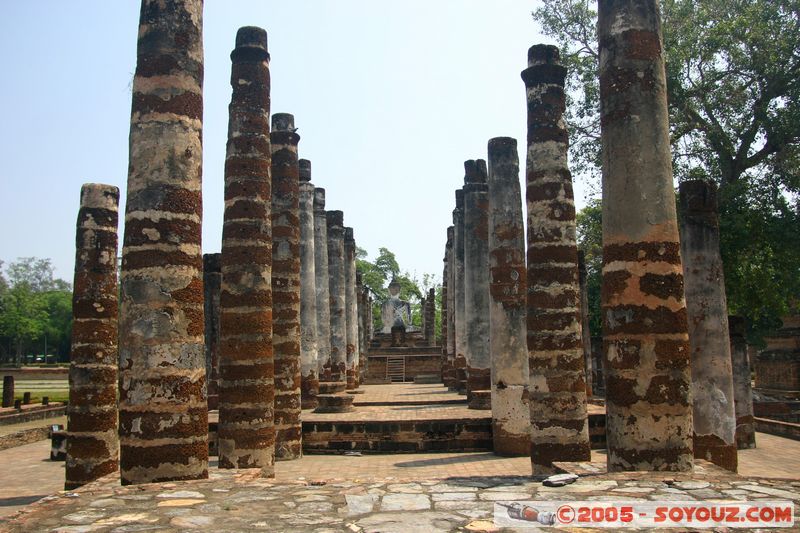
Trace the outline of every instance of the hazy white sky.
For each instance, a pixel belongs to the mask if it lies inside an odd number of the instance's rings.
[[[300,136],[300,157],[312,160],[312,183],[327,190],[327,208],[345,211],[345,224],[353,227],[357,243],[374,257],[381,245],[395,252],[401,267],[420,277],[427,272],[441,276],[443,250],[454,201],[454,189],[463,184],[463,160],[485,157],[488,138],[499,136],[517,137],[524,169],[526,109],[524,85],[520,78],[529,45],[545,42],[530,15],[535,0],[406,0],[399,2],[356,0],[206,0],[204,18],[205,76],[204,99],[204,253],[220,250],[223,207],[223,174],[230,89],[230,55],[239,26],[258,25],[268,30],[272,81],[272,112],[294,113]],[[72,281],[75,229],[80,187],[83,182],[102,182],[120,186],[123,210],[127,177],[130,86],[135,66],[139,0],[32,0],[0,3],[0,260],[8,262],[23,256],[52,257],[58,276]],[[576,193],[581,203],[582,189],[578,183]]]

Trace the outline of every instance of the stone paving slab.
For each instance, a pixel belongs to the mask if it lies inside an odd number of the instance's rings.
[[[362,385],[358,388],[364,393],[356,395],[354,402],[355,406],[380,405],[420,405],[438,403],[452,403],[467,404],[466,397],[449,390],[441,383],[433,384],[399,383],[393,384]]]
[[[724,499],[732,501],[789,500],[800,506],[800,480],[722,479],[706,474],[700,481],[687,474],[652,474],[606,479],[601,476],[588,476],[564,487],[548,488],[526,476],[449,477],[442,480],[416,480],[378,479],[366,480],[336,479],[324,481],[285,481],[259,478],[259,472],[251,470],[213,470],[211,480],[165,483],[123,487],[97,483],[74,493],[60,493],[30,506],[0,525],[0,529],[10,532],[49,531],[61,533],[154,531],[163,532],[203,530],[223,532],[244,531],[375,532],[394,533],[461,531],[501,531],[492,526],[494,502],[519,500],[600,501],[619,499],[646,501],[676,500],[689,501],[707,499],[705,494],[728,495]]]

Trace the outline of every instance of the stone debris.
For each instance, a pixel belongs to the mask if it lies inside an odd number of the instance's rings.
[[[544,486],[553,487],[558,487],[567,485],[573,483],[578,480],[578,476],[573,474],[559,474],[550,476],[543,480],[542,483]]]

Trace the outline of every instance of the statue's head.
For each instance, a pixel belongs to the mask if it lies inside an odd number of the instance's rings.
[[[393,297],[395,297],[399,295],[400,290],[401,286],[397,280],[397,278],[393,278],[390,283],[388,287],[389,294]]]

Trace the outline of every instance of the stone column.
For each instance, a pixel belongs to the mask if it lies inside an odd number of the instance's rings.
[[[453,212],[454,236],[454,249],[455,265],[454,272],[455,288],[454,301],[455,305],[454,326],[454,338],[455,354],[454,361],[456,380],[456,390],[461,394],[467,394],[467,364],[465,355],[466,351],[465,297],[464,257],[464,192],[463,188],[455,191],[456,206]]]
[[[299,159],[299,206],[301,274],[300,292],[301,304],[300,308],[301,332],[301,409],[311,409],[317,406],[317,395],[319,391],[318,358],[318,349],[317,338],[318,332],[317,315],[315,257],[314,222],[314,187],[311,181],[311,162],[306,159]]]
[[[720,251],[716,185],[703,180],[692,180],[679,184],[681,217],[680,228],[687,316],[688,320],[691,368],[694,433],[693,437],[694,457],[704,459],[735,472],[738,462],[735,438],[736,424],[727,309],[722,261]]]
[[[449,244],[447,249],[448,279],[447,304],[448,311],[447,318],[447,339],[448,381],[445,383],[449,390],[458,390],[458,382],[455,361],[455,341],[456,329],[455,325],[456,305],[455,300],[456,292],[455,269],[456,271],[455,244],[455,226],[449,226],[447,230],[447,237]]]
[[[464,208],[464,239],[465,319],[465,352],[467,367],[467,394],[470,399],[473,391],[487,391],[491,390],[489,339],[489,271],[488,248],[488,191],[486,166],[483,160],[465,162]]]
[[[441,377],[444,385],[449,387],[450,381],[451,366],[448,358],[448,298],[449,268],[448,261],[450,250],[452,243],[450,236],[450,232],[448,227],[448,239],[445,248],[445,252],[443,260],[443,270],[441,300],[441,343],[442,365]]]
[[[272,187],[270,179],[271,154],[268,122],[270,110],[269,58],[266,31],[255,27],[243,27],[237,32],[235,48],[231,54],[232,65],[231,76],[232,96],[230,105],[227,151],[225,166],[225,205],[223,224],[221,261],[222,281],[220,299],[220,345],[219,422],[219,468],[260,468],[265,476],[274,476],[275,429],[272,419],[274,392],[273,349],[271,339],[273,313],[272,309],[273,293],[271,286],[272,252],[270,221]]]
[[[692,418],[690,394],[689,342],[671,160],[664,60],[657,0],[600,0],[598,7],[599,72],[603,158],[603,274],[602,302],[607,421],[608,471],[692,471]]]
[[[342,211],[327,211],[328,267],[330,315],[330,340],[331,346],[330,369],[330,381],[337,382],[346,382],[346,317],[345,308],[346,304],[344,238],[343,215]]]
[[[68,429],[65,490],[72,490],[103,476],[116,472],[119,466],[119,449],[117,405],[118,351],[117,240],[119,189],[114,186],[99,184],[84,184],[81,189],[80,208],[77,221],[75,266],[72,307],[73,319],[69,376]]]
[[[299,208],[299,166],[297,148],[300,137],[296,132],[293,115],[285,113],[279,113],[272,116],[272,131],[270,135],[272,150],[272,222],[273,244],[272,250],[273,334],[273,348],[275,356],[275,400],[274,404],[276,437],[275,446],[275,456],[278,461],[296,459],[302,456],[301,400],[300,323],[300,245]]]
[[[2,407],[12,407],[14,403],[15,384],[13,376],[8,375],[3,377],[3,386]]]
[[[315,279],[317,331],[316,335],[318,354],[318,366],[317,373],[320,382],[325,381],[331,381],[331,341],[330,318],[330,302],[328,258],[327,221],[325,207],[325,189],[315,187],[313,204],[314,210],[314,243],[315,265]]]
[[[526,318],[526,296],[527,290],[525,254],[525,231],[522,215],[517,142],[514,138],[501,137],[491,139],[488,144],[489,240],[489,309],[491,368],[491,398],[494,453],[501,455],[529,455],[531,442],[531,423],[527,392],[529,379]]]
[[[425,314],[425,338],[428,346],[434,346],[436,341],[435,334],[435,313],[436,307],[435,288],[430,288],[429,291],[428,296],[425,301],[426,302],[426,306],[424,310]]]
[[[584,361],[584,367],[587,397],[593,396],[593,371],[589,312],[588,287],[587,283],[588,277],[585,260],[585,255],[583,251],[578,250],[578,269],[580,293],[581,336]]]
[[[136,72],[133,81],[126,210],[121,273],[119,410],[120,466],[122,484],[208,478],[208,412],[206,399],[201,238],[202,208],[202,131],[203,97],[202,0],[177,0],[167,3],[154,0],[141,1]]]
[[[528,68],[521,73],[526,87],[528,121],[526,174],[528,230],[528,271],[527,326],[530,375],[529,393],[532,428],[532,443],[531,454],[534,475],[554,473],[553,461],[588,461],[590,457],[586,403],[586,390],[580,316],[580,298],[575,213],[571,174],[567,165],[568,137],[562,117],[565,107],[564,82],[567,70],[560,64],[559,51],[555,46],[535,45],[528,50]]]
[[[204,306],[204,323],[205,353],[208,406],[209,410],[218,410],[219,396],[219,352],[220,330],[220,302],[222,278],[221,263],[221,254],[203,254]]]
[[[357,336],[358,332],[357,323],[356,287],[355,280],[356,274],[355,251],[355,244],[353,228],[347,226],[344,230],[344,263],[345,285],[345,326],[346,358],[347,368],[346,373],[347,389],[353,389],[357,388],[357,373],[358,349]]]
[[[746,328],[745,319],[740,316],[729,316],[728,319],[733,378],[733,386],[736,422],[736,429],[735,436],[738,449],[748,449],[756,447],[755,428],[753,408],[751,377],[751,371],[748,356],[747,344],[745,336]]]
[[[357,307],[356,311],[357,315],[358,337],[357,338],[358,358],[356,361],[356,385],[359,387],[363,379],[364,369],[366,362],[366,322],[364,310],[366,306],[366,301],[361,272],[356,271],[356,297]]]

